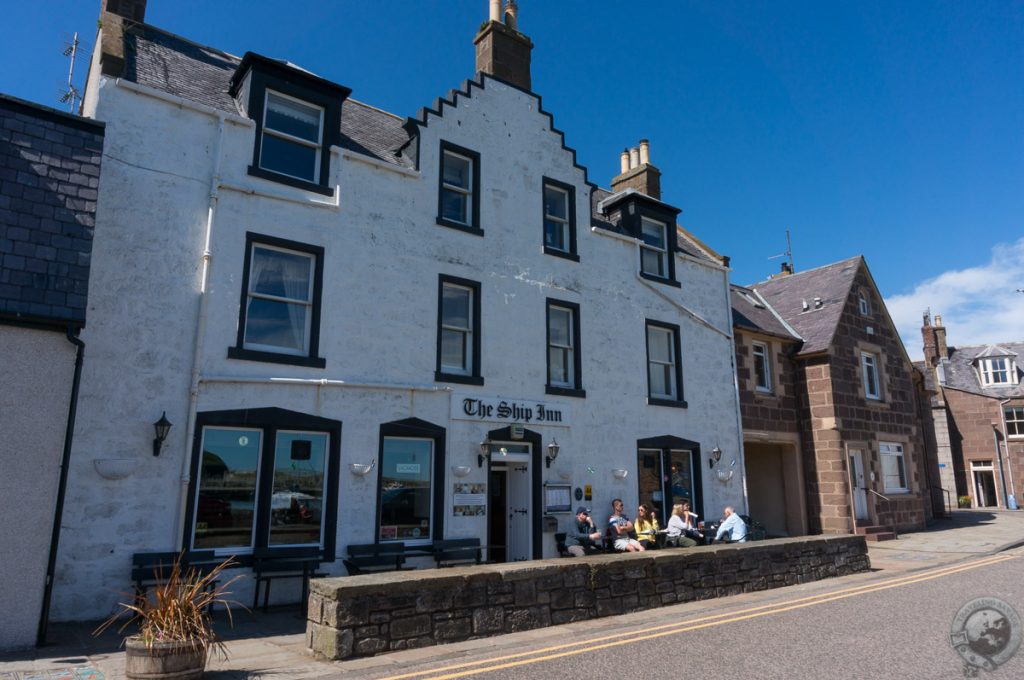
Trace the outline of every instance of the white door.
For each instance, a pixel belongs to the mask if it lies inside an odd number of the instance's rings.
[[[513,561],[528,560],[532,558],[531,503],[531,482],[528,462],[508,463],[507,472],[508,488],[507,505],[508,510],[507,553],[507,561]]]
[[[852,492],[855,517],[858,520],[865,520],[869,519],[867,502],[867,495],[864,472],[862,451],[852,448],[849,452],[849,467],[850,481]]]

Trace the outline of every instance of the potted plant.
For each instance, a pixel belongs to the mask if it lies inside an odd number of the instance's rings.
[[[958,508],[971,508],[971,501],[970,496],[965,495],[958,497]]]
[[[226,649],[214,631],[211,612],[213,605],[223,605],[233,626],[230,605],[237,603],[224,599],[229,593],[227,589],[240,575],[220,584],[223,571],[237,564],[231,557],[207,570],[200,570],[193,566],[183,566],[183,552],[171,566],[166,578],[157,572],[157,582],[148,593],[138,593],[130,603],[120,603],[121,608],[94,631],[94,635],[100,634],[124,616],[129,616],[117,631],[121,633],[136,623],[139,631],[125,639],[126,662],[125,675],[130,679],[171,678],[189,680],[201,677],[211,651],[226,659]]]

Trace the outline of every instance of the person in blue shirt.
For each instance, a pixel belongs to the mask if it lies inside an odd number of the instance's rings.
[[[730,505],[724,509],[724,517],[719,527],[714,541],[720,541],[724,538],[729,542],[746,542],[747,536],[747,527],[745,523]]]

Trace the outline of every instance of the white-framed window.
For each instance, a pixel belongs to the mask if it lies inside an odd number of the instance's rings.
[[[982,381],[982,386],[1010,385],[1016,383],[1015,364],[1009,357],[993,357],[980,360],[980,365]]]
[[[754,341],[752,345],[753,365],[756,391],[768,393],[772,393],[772,366],[769,345],[765,343]]]
[[[646,217],[641,217],[641,271],[646,274],[662,278],[668,278],[668,239],[667,234],[668,228],[666,223]]]
[[[478,186],[480,179],[480,154],[442,140],[441,150],[438,224],[476,233],[479,233],[478,220],[479,213],[478,202]]]
[[[570,209],[569,202],[569,192],[562,188],[545,183],[543,190],[544,222],[544,247],[566,253],[571,252],[571,246],[569,224]]]
[[[378,531],[379,541],[403,541],[409,543],[425,543],[430,542],[434,525],[434,493],[433,474],[434,439],[385,436],[382,441],[380,471],[380,509]]]
[[[678,359],[678,328],[667,324],[656,324],[649,321],[646,329],[649,397],[657,400],[681,401],[681,392],[679,384],[681,380],[681,371]]]
[[[244,300],[240,313],[237,345],[228,352],[231,358],[276,361],[322,367],[323,360],[317,357],[323,252],[322,248],[249,233],[247,237],[247,257],[243,274]]]
[[[878,355],[868,352],[861,352],[861,364],[862,380],[865,397],[869,399],[880,400],[882,399],[879,371],[878,367],[879,361]]]
[[[1006,406],[1004,410],[1005,421],[1007,430],[1007,436],[1016,437],[1024,437],[1024,406]]]
[[[265,94],[259,165],[262,169],[317,184],[320,178],[324,112],[323,108],[268,89]]]
[[[871,312],[871,306],[869,296],[862,290],[858,292],[858,306],[860,315],[865,316],[870,316]]]
[[[480,374],[480,286],[478,282],[441,274],[439,278],[437,362],[435,380],[474,384],[484,384]]]
[[[881,442],[879,447],[883,480],[883,489],[887,492],[897,492],[909,490],[905,466],[903,445],[896,443],[889,443]]]
[[[549,384],[553,386],[571,388],[576,388],[575,373],[575,353],[574,310],[569,308],[555,305],[548,305],[548,370]]]

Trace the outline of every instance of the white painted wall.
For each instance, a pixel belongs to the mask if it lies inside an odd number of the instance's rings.
[[[569,404],[573,413],[571,428],[534,425],[546,444],[556,436],[562,453],[544,478],[556,482],[566,473],[574,486],[593,484],[595,516],[601,518],[613,497],[636,499],[636,439],[670,434],[700,442],[706,455],[717,444],[740,464],[726,272],[681,258],[676,262],[681,288],[652,285],[720,330],[718,334],[688,317],[638,279],[637,245],[589,229],[589,187],[532,96],[489,79],[485,89],[477,88],[421,127],[420,172],[391,171],[334,151],[331,181],[340,186],[340,207],[325,207],[325,198],[248,176],[255,128],[230,122],[224,127],[222,182],[251,192],[220,187],[213,233],[208,317],[201,358],[197,411],[275,406],[342,421],[338,548],[375,539],[376,472],[361,479],[348,473],[349,462],[367,462],[376,456],[380,423],[416,416],[447,428],[447,466],[470,465],[472,472],[459,482],[485,482],[487,471],[476,466],[477,443],[499,424],[449,419],[451,391]],[[103,80],[95,114],[107,123],[107,155],[101,180],[90,289],[89,359],[84,373],[69,500],[75,518],[65,529],[54,605],[57,620],[105,615],[128,585],[131,552],[177,549],[183,463],[192,456],[186,430],[205,225],[217,138],[216,118]],[[236,337],[246,230],[324,247],[325,259],[320,344],[325,370],[225,358]],[[482,286],[482,387],[434,383],[439,273],[477,280]],[[436,225],[440,138],[481,153],[481,237]],[[584,400],[546,395],[545,297],[580,303]],[[686,410],[646,405],[645,318],[680,324]],[[579,263],[542,254],[541,178],[545,176],[576,185]],[[297,378],[421,386],[423,390],[223,382],[222,377]],[[725,504],[744,505],[741,474],[727,485],[704,475],[705,515],[716,516]],[[137,472],[124,480],[104,480],[91,469],[93,457],[137,458]],[[485,518],[445,518],[447,536],[486,535]],[[174,426],[159,458],[151,455],[152,424],[165,409]],[[453,477],[438,484],[450,506]],[[633,470],[627,480],[613,480],[611,469]],[[555,554],[554,539],[545,534],[545,555]],[[342,574],[340,561],[327,569]]]
[[[62,333],[0,325],[0,444],[0,518],[0,592],[0,652],[34,646],[39,622],[64,440],[74,370],[75,348]]]

